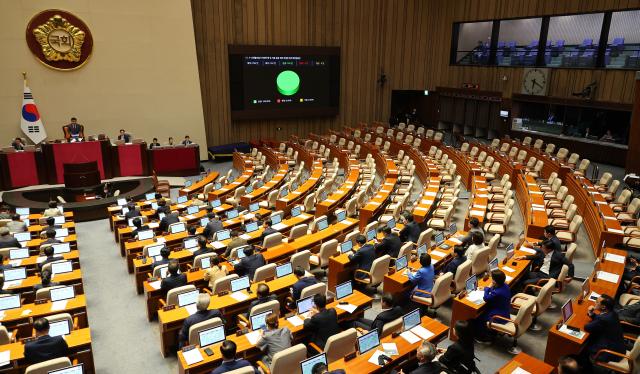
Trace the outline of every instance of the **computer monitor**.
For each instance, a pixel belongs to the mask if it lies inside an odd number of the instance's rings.
[[[3,272],[3,274],[5,282],[10,281],[26,279],[27,276],[26,267],[14,267],[16,268],[6,269]]]
[[[250,222],[245,225],[245,229],[246,233],[250,233],[255,231],[258,230],[258,223],[256,222]]]
[[[282,219],[282,217],[278,214],[277,214],[270,217],[271,223],[273,225],[275,225],[281,223]]]
[[[124,198],[118,198],[117,201],[117,205],[119,206],[123,206],[127,205],[127,200]]]
[[[234,292],[245,290],[250,287],[250,281],[248,276],[244,276],[237,279],[232,280],[231,283],[231,291]]]
[[[205,227],[209,222],[209,218],[208,217],[204,217],[200,219],[200,225],[201,227]]]
[[[422,244],[417,250],[417,254],[418,260],[421,256],[422,255],[427,253],[427,246],[426,244]]]
[[[69,234],[68,228],[60,228],[56,229],[56,234],[55,236],[56,238],[67,237]]]
[[[30,214],[30,208],[26,207],[19,207],[15,209],[16,213],[17,214],[21,216],[25,216]]]
[[[154,210],[157,210],[159,206],[158,205],[156,202],[152,202],[151,204],[151,208]]]
[[[215,189],[217,190],[222,188],[222,184],[218,182],[218,184],[217,182],[214,186],[214,190]]]
[[[154,245],[147,247],[147,252],[149,257],[152,257],[159,256],[161,252],[162,248],[166,247],[165,246],[164,244],[156,244],[158,245]]]
[[[167,277],[168,273],[168,265],[162,265],[160,268],[160,277],[163,279]]]
[[[396,222],[394,218],[392,218],[388,221],[387,222],[387,226],[390,230],[391,229],[395,228],[396,224]]]
[[[351,281],[347,281],[336,286],[336,299],[339,300],[348,296],[352,294],[353,292],[353,288],[352,283]]]
[[[52,247],[54,251],[54,254],[58,254],[69,253],[71,250],[70,243],[68,242],[64,242],[66,243],[53,244]]]
[[[183,246],[185,249],[189,249],[196,248],[198,245],[198,239],[196,238],[185,238],[183,241]]]
[[[121,210],[121,214],[124,215],[128,213],[129,212],[129,208],[127,207],[123,207]]]
[[[285,187],[281,189],[279,195],[280,198],[287,196],[289,192],[288,193],[288,188]]]
[[[316,225],[317,227],[317,231],[321,231],[325,230],[328,226],[328,223],[326,219],[322,219],[318,221]]]
[[[456,223],[451,223],[449,227],[449,233],[452,234],[456,233],[457,231],[457,227]]]
[[[238,247],[238,249],[236,251],[236,255],[238,259],[242,259],[242,258],[246,257],[244,250],[250,247],[248,246],[241,246],[243,247]]]
[[[13,236],[18,242],[26,242],[31,240],[31,236],[30,232],[22,232],[18,233],[14,233]]]
[[[313,296],[310,296],[297,300],[296,305],[297,303],[297,310],[298,314],[302,314],[305,313],[310,310],[314,305],[313,300]]]
[[[583,282],[582,287],[582,297],[583,299],[588,297],[590,294],[590,279],[588,278]]]
[[[380,345],[377,328],[368,333],[361,336],[357,338],[358,346],[359,354],[363,354],[379,346]]]
[[[255,203],[251,203],[249,206],[249,210],[250,212],[254,212],[259,210],[259,203],[257,202]]]
[[[51,264],[51,269],[52,275],[67,273],[72,272],[73,270],[73,266],[71,261],[63,261],[59,262],[55,262]]]
[[[0,297],[0,311],[2,311],[12,309],[16,309],[21,307],[21,302],[20,295],[18,294],[14,294],[12,295],[4,295]]]
[[[69,321],[65,319],[66,320],[61,320],[53,322],[50,322],[49,327],[49,331],[48,335],[52,337],[59,336],[64,336],[70,334],[71,329],[69,323]]]
[[[178,223],[177,223],[170,225],[169,230],[171,234],[175,234],[186,231],[186,225],[184,222],[180,222]]]
[[[199,209],[199,207],[195,205],[192,205],[187,208],[187,214],[191,215],[194,214],[198,213]]]
[[[489,264],[490,270],[491,271],[499,269],[498,259],[497,257],[493,259],[492,259]]]
[[[566,324],[573,314],[573,310],[572,301],[570,298],[562,307],[561,311],[562,311],[563,324],[564,323]]]
[[[177,295],[178,303],[178,307],[183,307],[189,305],[196,304],[198,298],[199,292],[200,291],[196,289],[191,291],[181,293]]]
[[[155,193],[153,192],[149,193],[146,193],[145,196],[145,200],[154,200],[155,198]]]
[[[9,256],[10,260],[15,260],[27,258],[29,257],[29,249],[27,248],[21,248],[17,249],[13,249],[9,250]]]
[[[366,237],[367,241],[371,241],[375,239],[376,239],[376,230],[374,229],[372,229],[367,232]]]
[[[514,244],[512,243],[510,243],[506,248],[506,258],[509,259],[510,259],[514,256],[515,252]]]
[[[295,217],[301,214],[301,206],[296,206],[292,208],[291,213],[292,217]]]
[[[64,208],[63,206],[59,206],[57,207],[60,212],[60,213],[64,214]]]
[[[346,217],[346,210],[338,210],[340,211],[336,211],[335,215],[336,217],[336,221],[339,222],[343,221]]]
[[[226,338],[224,329],[224,325],[220,325],[215,327],[203,330],[198,333],[199,337],[199,341],[200,347],[206,347],[211,345],[225,340]]]
[[[408,264],[408,259],[406,255],[404,255],[402,256],[397,258],[395,262],[395,265],[396,271],[400,271],[406,268]]]
[[[226,211],[226,215],[227,219],[233,219],[237,217],[238,217],[239,214],[237,210],[235,209],[234,209],[227,212]]]
[[[266,317],[273,312],[271,310],[267,310],[267,311],[252,315],[250,318],[251,328],[253,330],[266,329]]]
[[[416,309],[408,313],[403,316],[403,331],[407,331],[420,324],[421,323],[420,310]]]
[[[264,181],[262,180],[258,180],[256,184],[257,189],[258,188],[262,188],[260,187],[264,186]]]
[[[211,201],[211,206],[214,208],[220,207],[221,205],[221,201],[218,199]]]
[[[25,219],[21,221],[26,225],[24,226],[28,227],[30,226],[30,221],[29,219]],[[64,220],[64,217],[60,217],[63,218]]]
[[[137,232],[138,240],[145,240],[152,239],[154,236],[154,231],[152,230],[142,230],[144,231],[139,231]]]
[[[211,257],[205,257],[200,260],[200,268],[203,269],[207,269],[211,267]]]
[[[476,289],[478,284],[476,275],[472,275],[466,280],[465,285],[465,289],[469,292],[473,291]]]
[[[184,196],[178,196],[176,200],[176,201],[178,204],[182,204],[186,202],[187,202],[188,198],[186,195],[182,195]]]
[[[353,246],[353,242],[350,240],[348,240],[340,244],[340,247],[341,253],[345,253],[352,250]]]
[[[50,292],[50,298],[52,302],[71,299],[75,297],[75,293],[74,288],[73,286],[64,286],[62,287],[56,287],[51,289]]]
[[[63,216],[55,216],[54,219],[54,224],[57,225],[63,225],[65,222],[65,217]]]
[[[279,278],[292,274],[293,270],[291,261],[283,264],[276,267],[276,277]]]
[[[220,230],[215,233],[216,240],[219,241],[228,240],[230,237],[230,230],[226,230],[226,229],[224,230]]]
[[[436,242],[436,246],[440,246],[444,241],[444,235],[442,232],[438,232],[435,236],[434,239],[435,244]]]
[[[194,183],[190,180],[186,180],[188,181],[185,181],[184,186],[185,187],[189,187]]]
[[[301,374],[312,374],[313,372],[313,368],[316,364],[321,363],[325,364],[325,365],[329,364],[327,362],[326,353],[320,353],[320,354],[304,360],[300,362],[300,368]]]
[[[245,194],[248,194],[253,192],[253,186],[250,185],[246,187],[245,190]]]
[[[61,369],[54,370],[52,371],[48,371],[48,374],[82,374],[84,373],[83,364],[81,363],[79,364]]]
[[[291,190],[294,191],[298,189],[298,183],[296,182],[292,182],[291,185]]]
[[[134,222],[133,222],[135,218],[129,218],[127,221],[127,225],[130,227],[134,227]]]

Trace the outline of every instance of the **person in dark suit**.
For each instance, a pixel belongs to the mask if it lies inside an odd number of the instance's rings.
[[[209,218],[209,222],[206,225],[203,231],[203,235],[207,238],[211,239],[216,232],[224,229],[223,223],[220,219],[215,213],[211,212],[206,216]]]
[[[128,219],[141,216],[141,213],[135,202],[131,201],[132,202],[127,203],[127,206],[128,210],[124,217],[128,220]]]
[[[150,229],[148,225],[143,225],[142,223],[142,219],[138,217],[137,217],[132,220],[132,222],[135,228],[133,229],[131,233],[132,237],[136,238],[139,232],[141,231],[145,231]]]
[[[409,212],[404,212],[402,216],[402,220],[404,224],[403,228],[400,232],[399,236],[402,242],[410,241],[414,243],[418,241],[421,231],[420,227],[418,223],[414,221],[413,215]]]
[[[256,269],[266,264],[266,261],[261,253],[254,253],[254,247],[251,245],[244,249],[245,257],[241,259],[239,263],[234,266],[235,272],[240,276],[248,276],[250,280],[254,280],[253,279]]]
[[[581,354],[581,360],[586,369],[590,366],[597,352],[603,349],[605,349],[625,355],[626,351],[622,328],[618,316],[614,309],[615,301],[609,296],[605,294],[598,297],[595,306],[589,306],[587,314],[591,321],[584,326],[584,330],[590,334],[587,342]],[[606,361],[618,362],[622,358],[608,353],[604,353],[597,357],[598,361]]]
[[[58,284],[60,283],[51,281],[52,274],[50,270],[43,270],[41,274],[41,283],[34,286],[34,290],[36,291],[40,289],[45,288],[57,286],[60,285]]]
[[[445,273],[450,272],[455,275],[458,267],[467,260],[465,253],[466,252],[464,246],[460,245],[453,246],[454,247],[452,260],[444,267],[442,268],[441,273]]]
[[[117,140],[122,140],[126,143],[130,143],[131,138],[130,134],[126,133],[127,132],[123,129],[121,129],[118,136]]]
[[[278,231],[272,228],[272,224],[271,219],[268,218],[263,221],[263,230],[260,237],[259,241],[260,245],[262,245],[264,238],[269,235],[278,232]]]
[[[377,231],[383,233],[384,237],[379,243],[375,245],[376,258],[384,255],[388,255],[393,258],[397,258],[399,254],[400,250],[402,246],[402,242],[398,236],[394,233],[392,231],[388,226],[384,226]]]
[[[505,282],[507,277],[501,270],[497,269],[491,272],[492,286],[484,288],[484,294],[483,299],[486,304],[483,312],[474,320],[473,325],[476,332],[476,341],[487,345],[495,334],[489,330],[486,323],[495,316],[500,316],[506,318],[510,318],[510,305],[511,293],[509,287]],[[496,319],[493,323],[505,323],[502,320]]]
[[[295,302],[300,299],[302,290],[307,287],[313,285],[317,283],[317,281],[315,277],[311,275],[307,277],[305,270],[301,266],[297,266],[294,270],[294,274],[298,279],[292,287],[292,297],[293,307],[295,307]]]
[[[338,333],[341,331],[339,324],[338,326],[337,314],[334,308],[326,309],[326,296],[323,294],[316,294],[313,299],[314,305],[310,312],[310,317],[304,320],[304,332],[310,334],[310,341],[312,342],[322,349],[324,349],[326,342],[329,337]]]
[[[196,306],[197,312],[190,316],[184,321],[183,326],[180,332],[180,340],[181,346],[188,345],[189,343],[189,329],[195,324],[214,318],[220,318],[224,323],[224,319],[220,311],[216,309],[208,310],[211,298],[207,293],[202,293],[198,295]]]
[[[63,260],[65,259],[61,256],[54,256],[54,248],[49,245],[45,247],[43,251],[46,257],[44,261],[38,264],[39,271],[40,269],[41,271],[45,264],[57,261]]]
[[[536,254],[516,257],[516,259],[520,260],[524,259],[532,261],[532,268],[534,271],[529,272],[524,282],[525,285],[532,284],[536,284],[539,280],[552,278],[557,279],[564,264],[569,267],[568,277],[573,277],[574,273],[574,266],[565,256],[561,251],[557,251],[553,249],[555,245],[552,241],[548,239],[541,243],[540,248],[536,248]]]
[[[56,225],[55,222],[55,217],[48,217],[47,216],[46,221],[47,227],[46,225],[45,230],[50,228],[55,230],[56,229],[62,228],[62,225]]]
[[[17,239],[11,235],[9,229],[6,227],[0,227],[0,248],[10,248],[12,247],[21,248],[21,246]],[[55,230],[54,232],[54,237],[55,235]]]
[[[455,373],[472,373],[476,369],[474,347],[473,334],[469,321],[457,320],[454,326],[455,334],[459,339],[449,346],[439,358],[439,362]]]
[[[178,213],[176,212],[170,212],[161,220],[159,226],[159,230],[163,232],[167,232],[168,230],[169,225],[173,224],[174,223],[180,222]]]
[[[4,262],[5,257],[4,255],[0,253],[0,271],[7,269],[10,269],[14,267],[10,264],[3,264]],[[7,258],[9,255],[10,254],[7,254]]]
[[[468,246],[472,244],[472,237],[474,232],[477,232],[481,234],[484,241],[484,232],[480,224],[480,223],[479,219],[475,217],[471,217],[469,220],[469,226],[470,228],[466,235],[460,239],[461,241],[463,246]]]
[[[187,284],[187,278],[185,274],[179,274],[179,264],[177,260],[170,260],[168,267],[168,273],[166,278],[162,279],[161,284],[161,289],[165,295],[172,289],[183,286]]]
[[[554,251],[558,251],[559,253],[562,249],[562,245],[561,242],[557,236],[556,237],[556,232],[555,228],[551,225],[547,225],[544,229],[544,240],[543,240],[535,245],[540,246],[546,241],[550,241],[552,243],[552,247]]]
[[[213,249],[207,246],[207,240],[204,236],[200,235],[202,236],[198,236],[198,247],[199,247],[193,254],[194,258],[200,255],[214,252]]]
[[[220,350],[222,357],[222,361],[221,365],[212,371],[211,370],[211,374],[220,374],[239,369],[248,366],[252,366],[247,360],[243,359],[237,359],[236,356],[237,347],[236,343],[230,340],[226,340],[220,345]],[[257,369],[253,368],[255,374],[259,374],[260,373]]]
[[[367,243],[366,237],[360,234],[356,236],[356,243],[360,245],[360,249],[353,254],[348,255],[351,264],[355,265],[357,269],[363,270],[369,272],[376,257],[375,250],[373,245]],[[362,279],[366,278],[365,274],[357,272],[354,276],[357,278]]]
[[[558,361],[557,374],[578,374],[583,373],[575,355],[566,355],[559,358]]]
[[[277,300],[276,295],[270,293],[270,289],[267,283],[260,283],[257,288],[256,294],[257,298],[251,302],[248,309],[248,313],[250,314],[252,309],[256,306],[270,301]]]
[[[159,260],[154,260],[153,264],[152,265],[152,269],[154,269],[159,266],[166,265],[164,264],[169,264],[170,260],[169,258],[171,251],[167,246],[165,246],[161,248],[160,253],[161,259]]]
[[[149,149],[152,149],[156,147],[160,147],[161,145],[158,141],[158,139],[154,137],[151,143],[149,143]]]
[[[68,356],[68,345],[62,336],[53,337],[49,336],[49,321],[44,318],[38,318],[33,325],[36,335],[35,340],[26,343],[24,347],[24,356],[29,364],[34,364],[57,358]]]
[[[383,328],[385,324],[403,316],[403,311],[401,307],[396,305],[394,299],[393,295],[389,293],[385,293],[381,299],[381,310],[373,320],[362,318],[359,319],[354,322],[354,327],[359,327],[369,331],[375,329],[378,331],[378,335],[381,336]]]
[[[77,118],[73,117],[69,120],[71,121],[67,126],[71,139],[78,138],[82,136],[82,125],[77,122]]]
[[[158,207],[156,210],[156,214],[164,213],[165,215],[171,213],[171,208],[167,204],[167,202],[161,195],[160,198],[156,197],[156,199]]]
[[[184,138],[183,142],[182,140],[182,145],[189,145],[193,144],[193,141],[190,140],[190,136],[188,135],[187,134]]]
[[[338,369],[330,371],[328,371],[328,368],[326,364],[322,362],[317,362],[312,368],[312,374],[346,374],[346,372],[342,369]]]
[[[427,340],[423,340],[421,344],[418,348],[416,352],[416,357],[418,361],[418,367],[415,369],[409,372],[409,374],[440,374],[443,369],[439,362],[435,361],[434,360],[437,354],[437,350],[435,346]],[[405,373],[402,370],[398,373],[403,374]]]
[[[50,228],[45,231],[45,234],[46,238],[41,244],[41,246],[47,244],[56,244],[61,243],[61,241],[55,238],[56,234],[56,230]]]
[[[2,288],[4,288],[4,277],[2,276],[0,276],[0,295],[8,295],[14,293],[10,290],[6,290]]]
[[[17,151],[21,151],[24,150],[24,144],[21,138],[17,137],[16,137],[12,143],[11,142],[11,146]]]

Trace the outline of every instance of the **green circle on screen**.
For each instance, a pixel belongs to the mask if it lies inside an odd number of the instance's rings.
[[[297,73],[293,71],[289,70],[285,70],[278,74],[276,81],[278,90],[280,94],[287,96],[294,95],[299,90],[300,84],[300,79]]]

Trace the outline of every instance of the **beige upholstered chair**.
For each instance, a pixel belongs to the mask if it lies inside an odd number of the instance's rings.
[[[190,327],[188,333],[188,339],[189,339],[188,343],[191,345],[200,345],[199,337],[199,333],[204,330],[206,330],[217,326],[221,326],[223,324],[220,318],[216,317],[216,318],[209,319],[195,324]]]
[[[193,268],[201,268],[202,266],[202,261],[207,258],[212,259],[218,256],[216,253],[204,253],[206,254],[202,254],[195,257],[193,263]]]
[[[385,255],[376,259],[373,263],[370,272],[364,270],[358,269],[356,270],[354,275],[357,274],[363,274],[366,278],[354,278],[355,281],[361,284],[371,287],[375,288],[383,282],[385,276],[388,272],[389,267],[391,259],[390,255]]]
[[[65,357],[58,358],[42,362],[37,364],[29,365],[26,369],[25,374],[47,374],[51,371],[58,369],[62,369],[72,365],[70,358]]]
[[[556,284],[556,279],[551,278],[547,280],[543,286],[532,284],[526,286],[524,290],[530,290],[533,292],[537,292],[537,296],[525,293],[519,293],[513,296],[511,300],[512,307],[519,309],[524,302],[534,300],[535,304],[532,312],[533,314],[533,320],[531,328],[532,331],[540,331],[541,327],[537,323],[537,317],[544,313],[551,305],[552,301],[553,290]]]
[[[60,285],[58,286],[48,287],[37,290],[35,296],[35,300],[45,300],[50,299],[50,291],[55,288],[67,287],[64,285]]]
[[[225,203],[232,205],[236,208],[240,202],[241,197],[246,194],[245,193],[245,186],[238,186],[234,192],[233,197],[229,198],[225,200]]]
[[[329,258],[338,251],[338,242],[336,239],[332,239],[332,240],[322,243],[318,255],[311,255],[309,259],[310,264],[311,264],[315,267],[326,268],[329,263]]]
[[[568,243],[575,242],[577,237],[577,233],[579,229],[582,224],[583,220],[582,216],[578,215],[575,215],[572,220],[567,231],[561,230],[556,233],[559,240],[563,243]]]
[[[531,300],[527,300],[522,303],[515,316],[511,315],[511,319],[497,315],[493,316],[487,323],[488,327],[496,332],[505,334],[513,338],[513,345],[508,351],[512,354],[516,355],[522,351],[517,345],[517,339],[525,333],[531,325],[533,320],[533,310],[535,306],[535,299]],[[499,321],[502,323],[497,323]]]
[[[292,255],[290,261],[292,265],[293,270],[294,269],[298,266],[302,267],[305,270],[310,270],[310,258],[311,254],[309,250],[303,250]]]
[[[472,261],[466,260],[457,267],[453,280],[452,288],[454,293],[458,293],[465,289],[466,284],[466,280],[471,276],[472,266]]]
[[[300,374],[300,362],[307,358],[307,347],[303,344],[298,344],[274,354],[270,368],[261,361],[256,362],[261,370],[266,374],[274,373],[275,374],[287,373],[292,374]],[[252,372],[253,368],[251,368]]]
[[[308,230],[308,225],[306,224],[300,224],[295,226],[291,229],[289,237],[287,242],[290,243],[306,235]]]
[[[277,265],[275,263],[271,263],[262,266],[256,269],[252,282],[252,283],[256,283],[273,279],[276,277],[276,269]]]
[[[356,351],[355,348],[357,336],[357,332],[355,328],[351,328],[329,337],[323,350],[312,343],[309,344],[320,353],[324,351],[328,363],[336,361]]]
[[[320,282],[306,287],[301,291],[301,295],[300,298],[303,298],[311,296],[318,294],[326,295],[327,289],[327,287],[325,283]]]
[[[395,332],[399,332],[402,330],[403,324],[403,318],[401,317],[389,322],[388,322],[384,324],[379,338],[383,338]]]
[[[178,295],[184,293],[193,291],[197,290],[196,286],[191,284],[192,285],[187,285],[175,288],[168,291],[166,299],[166,305],[177,305],[178,303]],[[165,302],[161,299],[160,302],[162,304]]]
[[[450,289],[453,278],[453,274],[450,272],[441,275],[435,280],[432,292],[417,289],[412,292],[411,297],[412,301],[425,306],[434,310],[434,315],[439,307],[451,298],[452,296]]]
[[[231,281],[240,277],[236,274],[232,274],[225,276],[215,280],[212,289],[212,294],[217,295],[223,292],[229,292],[231,289]]]
[[[278,232],[267,235],[263,240],[262,246],[267,249],[282,244],[284,238],[282,234]]]

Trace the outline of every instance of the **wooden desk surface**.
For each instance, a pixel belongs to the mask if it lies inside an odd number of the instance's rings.
[[[49,227],[43,225],[35,224],[36,225],[31,225],[28,227],[28,231],[33,235],[34,234],[39,234],[43,231],[47,229]],[[65,223],[60,227],[71,229],[68,231],[75,231],[75,222],[73,221],[65,221]]]
[[[242,170],[242,174],[239,175],[234,181],[223,186],[220,189],[209,192],[208,197],[209,201],[221,198],[234,192],[239,186],[246,185],[254,175],[254,167],[253,162],[248,156],[240,155],[237,151],[234,155],[234,166],[238,165],[237,164],[236,159],[239,158],[243,161],[240,161],[242,167],[236,169]]]
[[[347,200],[355,190],[360,174],[360,169],[359,162],[354,159],[349,159],[349,163],[348,168],[349,172],[342,185],[324,200],[316,204],[316,217],[327,214],[335,209]]]
[[[46,256],[35,255],[26,258],[13,260],[5,259],[3,263],[5,265],[11,265],[15,267],[32,267],[36,266],[41,263],[46,259]],[[61,254],[62,258],[66,260],[79,260],[79,250],[72,250],[69,252]],[[59,254],[54,256],[60,256]]]
[[[319,160],[315,160],[311,166],[310,176],[305,182],[298,186],[296,190],[290,191],[287,195],[276,200],[276,209],[285,211],[286,214],[293,205],[301,202],[308,194],[316,189],[320,183],[323,172],[322,162]]]
[[[219,173],[215,171],[212,171],[203,178],[195,183],[187,187],[185,187],[179,190],[179,196],[185,195],[189,195],[197,192],[201,190],[208,184],[213,182],[218,177]]]
[[[470,218],[474,217],[478,219],[480,223],[484,222],[487,210],[488,200],[488,184],[485,177],[480,175],[472,176],[472,197],[470,200],[470,205],[469,212],[467,216],[467,223]]]
[[[21,308],[6,310],[0,313],[0,321],[4,324],[11,324],[15,322],[32,318],[36,318],[54,314],[63,313],[72,310],[86,308],[86,302],[85,295],[76,295],[76,297],[68,300],[66,306],[61,310],[52,310],[53,303],[49,302],[41,304],[24,304]]]
[[[38,238],[37,238],[29,240],[26,244],[26,247],[33,248],[34,248],[40,247],[45,240]],[[62,239],[58,238],[61,242],[68,242],[75,246],[77,245],[77,238],[76,234],[72,234],[70,233],[69,235],[63,238]]]
[[[515,369],[519,368],[523,369],[531,373],[540,374],[548,374],[552,373],[555,369],[551,366],[546,363],[523,352],[521,352],[499,369],[498,374],[511,374]]]
[[[90,328],[79,328],[81,329],[74,330],[68,335],[64,337],[64,338],[68,345],[71,350],[75,349],[79,347],[91,344]],[[16,342],[0,346],[0,351],[10,351],[10,360],[13,361],[20,360],[24,359],[24,344],[20,342]]]
[[[43,214],[39,213],[35,213],[33,214],[29,214],[28,219],[31,221],[36,221],[42,218],[45,218]],[[68,220],[73,219],[74,216],[72,211],[65,211],[63,214],[63,215],[67,221]]]
[[[441,182],[441,178],[438,174],[438,176],[433,176],[429,179],[428,183],[423,187],[423,191],[422,196],[418,203],[414,208],[412,212],[415,221],[419,223],[423,222],[432,210],[434,201],[439,191]]]

